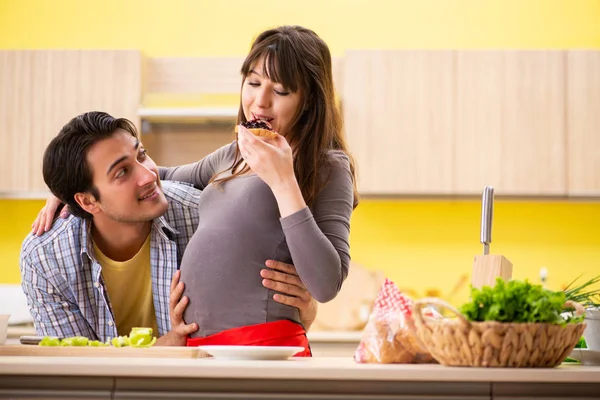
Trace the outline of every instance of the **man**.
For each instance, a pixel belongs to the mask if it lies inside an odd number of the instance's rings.
[[[198,224],[199,191],[184,184],[160,181],[156,164],[146,154],[132,123],[125,119],[116,119],[103,112],[89,112],[72,119],[50,143],[44,155],[43,166],[44,180],[54,195],[68,205],[73,216],[57,220],[44,236],[29,235],[23,243],[20,262],[23,287],[38,334],[63,337],[83,336],[104,341],[112,337],[128,334],[131,328],[137,326],[152,327],[159,335],[156,345],[185,345],[187,336],[199,329],[196,323],[185,324],[182,317],[188,298],[182,297],[183,283],[179,282],[178,266],[187,245]],[[291,266],[269,260],[266,265],[272,269],[261,271],[264,286],[287,295],[274,295],[277,301],[299,307],[304,324],[310,325],[316,316],[316,305]],[[40,214],[53,214],[57,204],[50,202]]]

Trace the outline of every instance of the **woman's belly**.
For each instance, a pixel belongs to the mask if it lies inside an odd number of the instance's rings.
[[[184,314],[185,323],[197,322],[200,330],[191,337],[203,337],[232,328],[285,319],[299,321],[298,309],[276,303],[272,298],[274,293],[263,286],[259,270],[264,269],[266,260],[271,259],[292,263],[279,220],[278,208],[271,193],[267,186],[269,198],[261,198],[255,191],[253,197],[243,196],[246,203],[240,207],[240,199],[235,199],[230,190],[225,193],[214,193],[219,190],[205,190],[200,207],[200,224],[186,248],[181,265],[181,280],[185,285],[184,295],[190,300]]]

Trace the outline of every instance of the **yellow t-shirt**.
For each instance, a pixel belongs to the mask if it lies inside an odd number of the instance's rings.
[[[129,260],[122,262],[112,260],[105,256],[94,242],[94,250],[97,259],[102,268],[102,274],[113,310],[117,329],[119,335],[129,335],[132,327],[149,327],[153,329],[153,335],[158,337],[158,332],[152,292],[150,260],[150,234],[137,254]]]

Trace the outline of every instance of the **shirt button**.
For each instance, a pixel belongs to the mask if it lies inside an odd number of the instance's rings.
[[[113,322],[112,321],[108,321],[108,325],[111,326],[113,326]]]
[[[100,283],[99,282],[95,282],[94,285],[96,288],[100,288]]]

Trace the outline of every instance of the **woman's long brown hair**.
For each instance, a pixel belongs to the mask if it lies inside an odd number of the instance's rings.
[[[354,188],[354,208],[358,203],[358,196],[356,184],[355,164],[342,133],[342,119],[335,100],[331,55],[327,44],[311,30],[298,26],[283,26],[263,32],[256,38],[241,68],[242,86],[251,69],[260,59],[264,59],[263,76],[267,76],[271,81],[281,84],[287,90],[301,93],[301,105],[297,111],[290,132],[286,133],[286,139],[294,149],[294,171],[306,204],[311,206],[320,191],[326,183],[326,179],[320,179],[319,172],[328,162],[327,151],[332,150],[340,150],[348,155]],[[248,166],[229,176],[222,178],[213,178],[214,182],[224,182],[248,171]],[[227,171],[235,171],[243,161],[237,147],[233,165]],[[246,122],[242,104],[240,104],[237,124]]]

